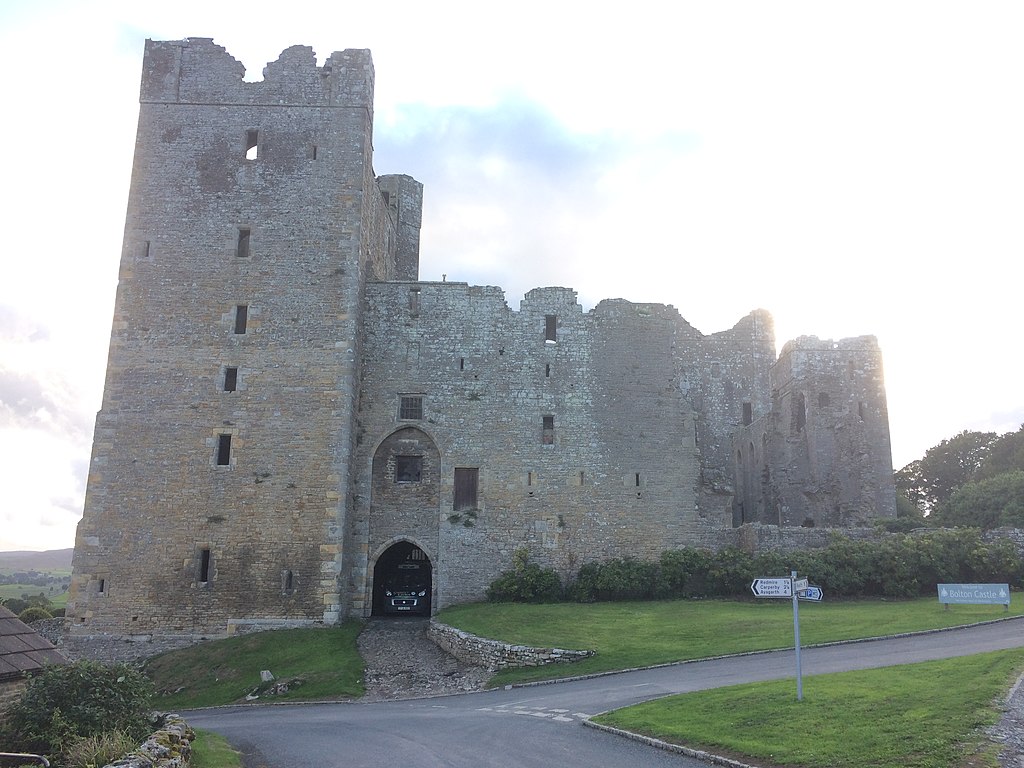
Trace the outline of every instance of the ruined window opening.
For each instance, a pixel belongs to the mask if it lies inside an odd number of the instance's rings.
[[[247,325],[248,305],[236,305],[235,311],[234,334],[241,335],[246,333]]]
[[[211,553],[208,548],[205,548],[200,551],[199,564],[199,582],[204,584],[209,582],[210,578]]]
[[[545,342],[550,343],[556,343],[556,335],[557,315],[545,315]]]
[[[749,402],[744,402],[742,405],[742,422],[744,426],[750,425],[752,422],[752,404]]]
[[[250,240],[251,230],[248,228],[239,228],[236,250],[236,256],[239,258],[248,258],[250,255]]]
[[[554,443],[554,415],[544,415],[542,418],[542,444],[549,445]]]
[[[545,377],[548,378],[550,377],[551,368],[550,364],[545,364]]]
[[[220,434],[218,438],[216,462],[217,466],[229,466],[231,454],[231,434]]]
[[[414,317],[419,315],[420,311],[420,294],[421,292],[419,288],[410,289],[408,297],[410,314]]]
[[[223,391],[228,392],[233,392],[237,390],[238,371],[238,367],[226,367],[224,370],[224,376]]]
[[[825,392],[820,392],[818,399],[819,408],[827,408],[830,404],[830,399],[829,394]]]
[[[400,397],[400,401],[399,418],[405,420],[422,420],[423,416],[423,397],[418,395],[406,395]]]
[[[421,482],[422,476],[422,456],[412,456],[403,455],[395,457],[395,483],[417,483]]]
[[[803,393],[796,393],[793,398],[793,432],[802,432],[806,424],[806,410],[805,399]]]
[[[248,160],[254,160],[258,159],[258,142],[259,134],[258,130],[251,129],[246,132],[246,145],[245,158]]]
[[[454,490],[453,507],[454,511],[471,510],[478,508],[478,490],[479,468],[454,468]]]

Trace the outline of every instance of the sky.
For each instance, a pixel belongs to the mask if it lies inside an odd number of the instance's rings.
[[[211,37],[245,65],[249,81],[291,44],[312,45],[321,63],[336,49],[370,48],[376,68],[375,171],[410,174],[425,184],[420,278],[502,286],[513,310],[532,286],[573,286],[586,310],[606,297],[670,304],[704,334],[728,329],[753,309],[766,308],[774,315],[777,345],[803,334],[836,339],[867,334],[877,336],[884,358],[894,468],[898,469],[962,430],[1015,431],[1024,421],[1021,297],[1024,290],[1024,2],[651,2],[601,6],[592,2],[416,2],[162,3],[36,0],[1,0],[0,69],[5,72],[0,200],[0,550],[70,548],[82,510],[94,419],[100,406],[138,111],[138,93],[144,40]]]

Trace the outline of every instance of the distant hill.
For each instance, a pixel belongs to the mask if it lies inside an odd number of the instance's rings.
[[[72,560],[73,548],[43,551],[14,551],[0,552],[0,570],[11,570],[26,571],[33,570],[43,572],[55,570],[70,570]]]

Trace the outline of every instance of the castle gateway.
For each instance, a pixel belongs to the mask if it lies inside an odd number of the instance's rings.
[[[241,625],[302,625],[391,611],[425,612],[480,597],[522,546],[534,561],[570,574],[585,562],[624,556],[655,558],[667,548],[732,544],[746,522],[785,527],[851,527],[896,514],[880,352],[871,336],[834,342],[805,337],[786,344],[777,360],[770,315],[755,310],[729,330],[705,336],[668,306],[607,299],[585,313],[570,288],[535,288],[513,312],[499,288],[418,281],[422,185],[406,175],[376,177],[372,168],[373,70],[368,50],[335,52],[321,68],[309,47],[291,47],[265,69],[262,82],[243,82],[243,66],[209,39],[146,43],[137,141],[102,407],[97,418],[84,518],[79,526],[68,610],[73,634],[217,635]]]

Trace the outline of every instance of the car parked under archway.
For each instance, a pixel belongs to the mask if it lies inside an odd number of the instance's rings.
[[[411,542],[400,541],[390,547],[381,554],[374,567],[373,578],[373,604],[372,615],[410,615],[429,616],[431,612],[432,568],[430,560],[420,548]]]

